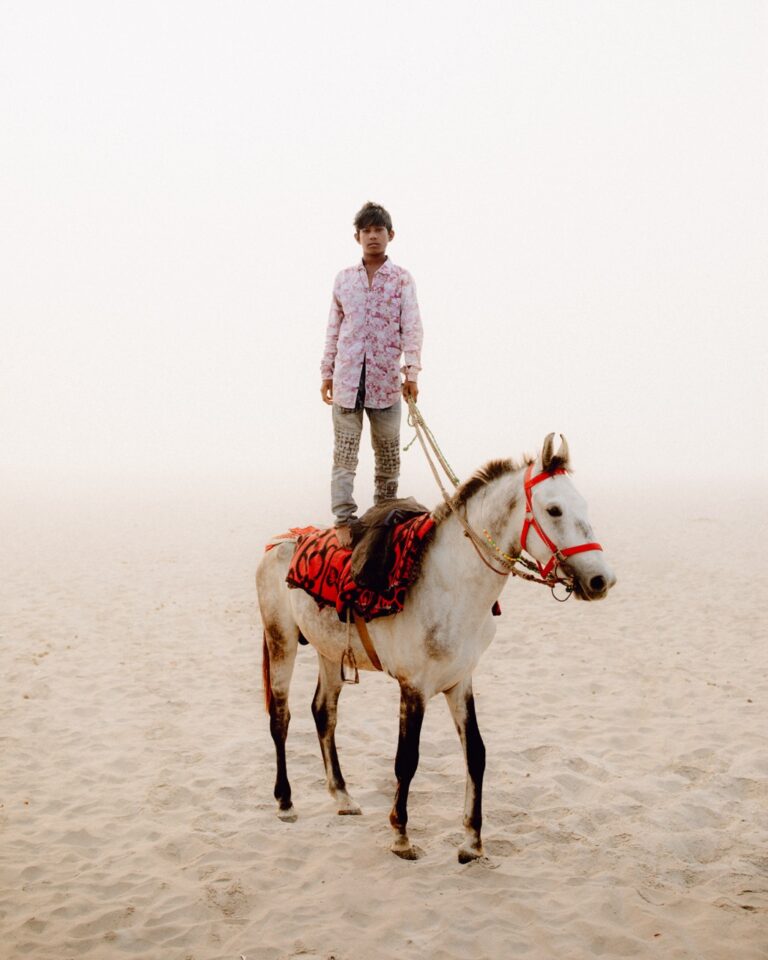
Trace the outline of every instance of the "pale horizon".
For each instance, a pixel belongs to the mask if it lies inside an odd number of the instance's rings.
[[[764,481],[767,471],[765,407],[768,118],[764,43],[768,14],[763,4],[482,4],[471,11],[455,4],[439,23],[425,4],[361,10],[353,4],[277,6],[7,4],[0,15],[4,147],[2,267],[2,479],[7,489],[253,478],[255,496],[269,497],[300,484],[312,501],[326,497],[332,442],[329,410],[319,400],[319,366],[333,277],[359,256],[350,221],[369,198],[389,208],[397,234],[388,253],[416,278],[425,331],[420,407],[461,477],[490,458],[536,451],[550,430],[566,434],[580,475],[592,482],[642,485]],[[416,449],[404,458],[404,491],[432,490],[431,476]]]

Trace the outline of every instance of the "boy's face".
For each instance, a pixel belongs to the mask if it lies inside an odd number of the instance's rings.
[[[387,245],[394,237],[394,230],[388,230],[383,226],[367,226],[360,229],[354,236],[362,248],[364,257],[379,257],[385,253]]]

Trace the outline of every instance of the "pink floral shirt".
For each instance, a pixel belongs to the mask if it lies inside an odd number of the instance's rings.
[[[344,408],[354,408],[364,359],[366,363],[365,406],[380,409],[393,405],[400,396],[400,357],[404,355],[403,371],[407,379],[415,381],[421,366],[422,328],[414,281],[408,272],[387,259],[377,271],[369,289],[367,273],[363,263],[342,270],[335,280],[320,374],[323,380],[333,379],[333,402]]]

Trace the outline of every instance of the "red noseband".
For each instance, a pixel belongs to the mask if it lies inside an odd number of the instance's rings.
[[[520,542],[522,549],[526,550],[528,531],[532,527],[551,552],[551,556],[548,562],[544,565],[536,561],[543,578],[547,579],[554,568],[568,557],[584,552],[603,549],[600,544],[593,542],[560,549],[555,545],[542,528],[534,514],[532,500],[532,490],[534,486],[559,474],[565,474],[567,470],[560,468],[550,471],[543,471],[534,477],[532,475],[533,464],[529,464],[525,476],[526,513],[523,525]]]

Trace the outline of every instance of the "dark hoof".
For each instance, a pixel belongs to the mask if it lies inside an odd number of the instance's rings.
[[[295,822],[298,816],[295,809],[292,805],[284,809],[279,809],[277,814],[279,819],[285,822]]]
[[[466,864],[475,861],[485,859],[482,847],[478,849],[469,847],[460,847],[458,851],[458,859],[461,864]]]
[[[395,855],[405,860],[414,861],[419,859],[423,855],[423,851],[419,848],[412,845],[401,847],[393,846],[392,851]]]

